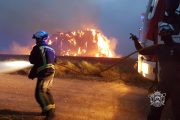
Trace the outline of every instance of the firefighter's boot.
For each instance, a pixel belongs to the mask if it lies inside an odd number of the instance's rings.
[[[53,120],[54,117],[55,119],[55,109],[52,109],[48,110],[46,117],[44,120]]]

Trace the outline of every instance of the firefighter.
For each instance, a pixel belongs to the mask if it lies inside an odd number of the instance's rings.
[[[172,103],[172,110],[175,120],[179,120],[180,118],[180,44],[173,41],[172,36],[173,31],[174,31],[173,27],[170,24],[164,23],[158,28],[159,35],[164,43],[164,46],[158,46],[150,48],[144,50],[139,52],[140,54],[145,55],[156,55],[161,69],[160,74],[160,79],[158,82],[156,90],[161,91],[159,92],[164,93],[166,94],[165,99],[165,103],[167,102],[169,98],[171,99]],[[160,107],[156,107],[152,105],[151,108],[150,112],[148,115],[147,120],[160,120],[162,111],[164,107],[164,105],[163,105]],[[134,41],[135,46],[137,50],[141,49],[142,47],[138,41],[138,38],[134,35],[132,33],[130,38]]]
[[[47,40],[49,36],[46,32],[42,31],[38,31],[40,32],[34,33],[32,38],[35,39],[36,39],[36,44],[33,48],[30,54],[29,59],[30,63],[35,65],[32,68],[28,77],[31,79],[33,79],[37,77],[37,83],[35,91],[35,96],[36,100],[39,104],[42,109],[42,114],[47,116],[46,117],[45,120],[50,120],[54,118],[55,116],[55,106],[52,94],[51,93],[50,89],[52,86],[53,79],[55,71],[54,64],[56,61],[57,63],[57,58],[55,54],[55,52],[51,47],[47,45],[45,41]]]

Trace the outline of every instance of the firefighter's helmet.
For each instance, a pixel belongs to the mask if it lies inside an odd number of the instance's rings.
[[[33,37],[31,38],[36,39],[40,38],[39,39],[47,40],[49,37],[48,33],[47,33],[44,31],[40,31],[36,32],[34,35],[33,33]]]
[[[170,24],[166,23],[163,23],[159,26],[158,31],[160,36],[167,35],[172,35],[172,34],[174,30],[173,26]]]

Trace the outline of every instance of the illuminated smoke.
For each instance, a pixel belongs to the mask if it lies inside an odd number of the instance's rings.
[[[0,62],[0,73],[7,73],[16,71],[29,67],[33,65],[29,63],[31,62],[25,61],[6,61],[4,62]]]
[[[11,44],[9,49],[3,49],[0,53],[3,54],[14,54],[25,55],[29,55],[32,49],[32,45],[34,44],[31,44],[27,46],[22,46],[18,43],[13,41],[12,44]]]

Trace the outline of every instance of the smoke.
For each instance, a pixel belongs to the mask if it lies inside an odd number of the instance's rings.
[[[24,69],[24,68],[32,66],[33,65],[26,61],[7,61],[5,62],[0,62],[0,73],[7,73],[19,70]]]
[[[32,49],[32,47],[30,47],[34,44],[30,44],[27,46],[22,46],[18,43],[14,41],[13,40],[9,49],[5,49],[1,50],[0,54],[16,54],[25,55],[29,55]]]
[[[0,38],[1,42],[0,46],[0,50],[4,52],[5,54],[5,48],[6,50],[10,49],[8,53],[10,52],[14,53],[14,49],[18,54],[24,53],[14,47],[19,46],[19,48],[24,48],[21,51],[29,49],[29,48],[24,49],[31,44],[36,43],[32,39],[32,35],[38,31],[43,30],[50,34],[53,34],[57,32],[63,32],[81,30],[86,30],[87,28],[91,28],[92,26],[96,26],[96,28],[99,28],[99,22],[100,10],[98,6],[92,2],[91,1],[77,0],[55,0],[51,1],[47,0],[27,0],[29,1],[17,0],[14,1],[10,0],[4,0],[6,1],[1,1],[0,8],[1,19],[0,20]],[[11,42],[14,41],[16,42]],[[11,47],[14,46],[13,48]]]
[[[116,47],[118,43],[117,39],[115,38],[110,38],[110,44],[109,42],[110,46],[110,50],[112,51],[112,55],[117,58],[119,57],[123,57],[121,55],[117,55],[115,52]]]

